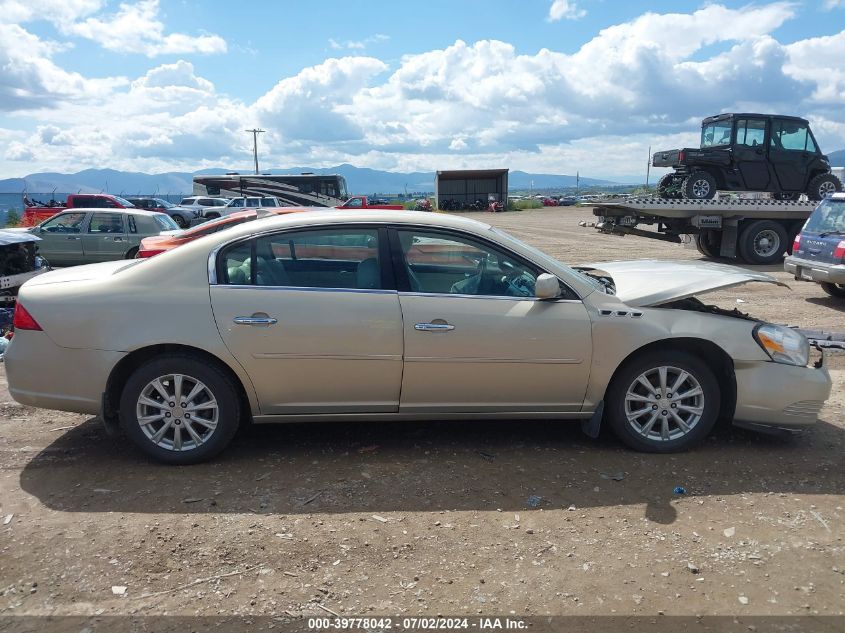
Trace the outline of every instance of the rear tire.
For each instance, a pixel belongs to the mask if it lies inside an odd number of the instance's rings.
[[[768,220],[760,220],[749,224],[741,231],[738,247],[739,253],[743,260],[750,264],[766,265],[781,261],[789,245],[787,233],[783,226],[776,222]]]
[[[231,441],[238,429],[241,414],[238,393],[230,378],[217,366],[189,355],[171,354],[148,361],[137,368],[128,379],[121,396],[119,416],[122,427],[133,443],[145,453],[160,462],[176,465],[193,464],[208,460],[220,453]]]
[[[682,195],[674,174],[669,173],[661,177],[657,184],[657,191],[660,197],[666,199],[678,199],[682,197]]]
[[[841,299],[845,299],[845,284],[835,284],[828,282],[822,282],[821,285],[823,290],[829,295],[833,297]]]
[[[721,234],[713,231],[706,231],[708,232],[696,234],[694,237],[696,247],[699,252],[706,257],[712,258],[716,258],[720,256],[721,244]]]
[[[682,187],[683,197],[687,199],[700,200],[711,199],[715,197],[717,192],[717,184],[715,178],[710,174],[703,171],[699,171],[692,174],[683,181]]]
[[[820,174],[811,179],[807,187],[807,194],[810,200],[817,201],[822,199],[831,194],[842,191],[842,184],[836,176],[827,172],[826,174]]]
[[[645,353],[626,362],[617,372],[608,389],[605,400],[606,419],[619,440],[639,452],[668,453],[688,450],[705,439],[716,423],[720,408],[721,392],[713,371],[701,360],[686,352],[674,351],[655,351]],[[661,387],[661,378],[666,386]]]
[[[125,256],[125,259],[133,259],[137,256],[139,249],[138,247],[134,247],[127,252]]]

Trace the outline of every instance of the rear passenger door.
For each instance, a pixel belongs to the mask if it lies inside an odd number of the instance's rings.
[[[93,212],[87,231],[82,237],[84,256],[85,263],[92,263],[122,259],[128,249],[125,217],[123,213],[115,212]]]
[[[216,265],[216,278],[209,288],[217,327],[227,347],[249,374],[257,392],[262,414],[376,413],[398,411],[402,369],[403,337],[399,299],[393,283],[385,228],[352,226],[282,232],[240,242],[222,250]]]

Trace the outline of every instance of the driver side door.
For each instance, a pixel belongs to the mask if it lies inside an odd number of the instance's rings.
[[[534,283],[541,270],[500,247],[468,234],[422,228],[399,228],[391,232],[391,245],[400,291],[405,354],[399,412],[407,413],[578,412],[582,407],[591,361],[591,323],[583,303],[567,288],[558,300],[542,301],[534,297]]]

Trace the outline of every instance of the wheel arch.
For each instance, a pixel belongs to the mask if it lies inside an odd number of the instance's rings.
[[[246,387],[236,371],[224,361],[207,351],[195,347],[178,344],[157,344],[137,349],[124,356],[112,369],[106,382],[106,388],[103,396],[102,415],[107,427],[113,430],[117,428],[117,415],[121,394],[126,383],[134,370],[147,361],[160,356],[179,354],[194,357],[203,362],[215,365],[229,377],[238,395],[242,413],[241,426],[252,417],[252,404],[248,395]]]
[[[704,360],[707,365],[713,372],[720,386],[721,395],[719,417],[720,422],[732,420],[736,409],[737,391],[735,370],[733,361],[729,354],[720,346],[709,340],[692,337],[680,337],[658,340],[644,345],[632,351],[622,360],[614,371],[605,389],[605,395],[621,371],[630,363],[640,356],[651,352],[666,351],[677,351],[686,352]]]

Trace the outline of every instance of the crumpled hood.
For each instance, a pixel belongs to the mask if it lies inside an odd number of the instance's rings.
[[[770,275],[730,265],[708,262],[641,260],[634,260],[580,265],[575,268],[580,270],[605,272],[612,278],[616,288],[616,296],[625,303],[633,307],[654,306],[714,291],[752,282],[770,283],[782,286],[787,286]]]

